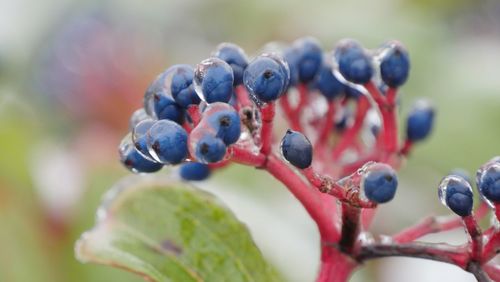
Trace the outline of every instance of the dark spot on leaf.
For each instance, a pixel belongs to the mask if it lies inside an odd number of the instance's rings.
[[[173,253],[177,256],[181,255],[182,253],[182,248],[179,246],[175,244],[170,240],[166,239],[168,240],[164,240],[161,244],[163,250]]]

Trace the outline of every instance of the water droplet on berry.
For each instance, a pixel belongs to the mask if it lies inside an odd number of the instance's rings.
[[[438,195],[439,199],[444,206],[448,206],[447,202],[446,202],[448,190],[450,186],[450,183],[456,183],[456,184],[464,187],[468,187],[470,188],[470,192],[472,193],[472,189],[470,185],[466,180],[459,176],[455,175],[450,175],[443,178],[438,187]]]
[[[137,124],[143,120],[147,119],[151,118],[150,117],[146,112],[144,108],[141,108],[137,110],[131,115],[131,117],[129,121],[129,130],[132,131]]]

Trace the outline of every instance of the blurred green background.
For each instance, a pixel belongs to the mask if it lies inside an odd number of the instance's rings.
[[[437,122],[430,140],[418,146],[400,174],[400,188],[394,201],[382,207],[374,227],[375,232],[391,233],[427,214],[448,214],[438,203],[435,189],[441,177],[452,168],[462,167],[472,172],[481,164],[498,153],[500,106],[500,2],[495,0],[459,1],[406,0],[352,1],[279,1],[271,0],[237,1],[224,0],[206,1],[120,1],[20,0],[1,0],[0,8],[0,281],[143,281],[133,275],[107,267],[81,264],[74,259],[73,244],[82,232],[91,227],[100,196],[116,181],[128,173],[117,161],[117,144],[126,131],[128,116],[140,106],[144,89],[157,73],[169,65],[179,63],[195,64],[208,56],[218,43],[226,41],[237,43],[252,55],[268,41],[291,41],[306,34],[317,37],[328,51],[342,37],[356,38],[370,49],[389,39],[398,39],[408,47],[412,61],[411,78],[402,90],[402,117],[417,96],[431,97],[438,108]],[[315,228],[303,210],[279,184],[259,171],[236,166],[221,172],[202,186],[220,196],[249,227],[264,253],[290,281],[312,281],[318,264],[317,236]],[[471,276],[452,266],[408,259],[385,259],[370,263],[352,278],[356,281],[473,281]],[[464,241],[462,231],[427,238],[431,240]]]

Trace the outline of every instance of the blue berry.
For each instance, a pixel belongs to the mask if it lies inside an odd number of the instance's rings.
[[[488,166],[484,168],[479,178],[478,185],[479,190],[483,197],[495,203],[500,202],[500,163],[496,162],[491,162]]]
[[[299,80],[299,69],[298,65],[300,57],[300,51],[292,46],[291,47],[287,47],[283,52],[283,57],[284,61],[286,61],[289,68],[290,77],[289,81],[289,85],[291,86],[295,86]]]
[[[314,82],[314,87],[318,89],[327,99],[333,99],[344,92],[345,88],[344,84],[342,83],[334,76],[332,66],[328,61],[329,60],[324,60]]]
[[[473,206],[473,194],[471,186],[464,178],[455,175],[451,175],[444,178],[441,182],[439,186],[438,195],[442,203],[446,206],[450,208],[453,212],[462,217],[466,216],[471,215],[472,210]]]
[[[120,159],[122,163],[126,168],[135,173],[150,173],[158,171],[163,167],[163,164],[149,160],[145,158],[135,149],[130,135],[127,135],[123,140],[119,148]]]
[[[194,88],[193,80],[194,76],[194,72],[193,68],[189,65],[176,65],[171,67],[172,71],[170,82],[170,90],[173,97],[177,104],[186,109],[189,105],[199,104],[201,101]]]
[[[186,157],[188,152],[187,145],[187,141],[188,137],[186,132],[180,125],[168,120],[160,120],[155,122],[148,131],[147,135],[148,141],[148,149],[151,156],[158,161],[167,164],[177,164],[183,161]]]
[[[132,130],[134,129],[137,124],[143,120],[147,119],[151,118],[150,117],[143,108],[137,109],[139,110],[134,111],[129,120],[129,129]]]
[[[219,58],[223,60],[230,65],[233,71],[234,76],[234,80],[233,85],[236,86],[242,84],[243,80],[243,73],[248,64],[248,59],[242,48],[235,44],[229,43],[221,43],[217,48],[213,55],[214,56]]]
[[[199,162],[204,163],[215,163],[221,161],[224,157],[226,153],[226,146],[223,141],[219,138],[210,134],[204,134],[200,139],[196,141],[195,146],[195,157]]]
[[[381,77],[385,84],[391,87],[398,87],[404,84],[408,77],[410,66],[409,56],[407,50],[398,42],[394,41],[386,44],[384,49],[386,49],[382,51],[382,56],[380,64],[380,71]]]
[[[416,102],[413,107],[407,118],[407,129],[406,131],[407,135],[407,139],[414,142],[423,140],[429,135],[432,129],[435,114],[434,109],[428,101],[423,99]]]
[[[304,169],[310,166],[312,162],[312,146],[310,142],[305,135],[297,131],[288,130],[283,138],[281,142],[281,149],[283,157],[289,162],[297,168]]]
[[[394,170],[389,166],[385,164],[377,163],[368,166],[365,172],[362,177],[362,181],[361,185],[364,195],[371,201],[378,203],[385,203],[393,199],[397,188],[398,182],[397,176]]]
[[[182,107],[176,103],[171,93],[170,87],[168,83],[172,74],[172,68],[169,68],[159,75],[149,86],[144,96],[144,108],[147,114],[154,118],[171,120],[181,124],[184,120],[185,113]]]
[[[224,61],[216,57],[212,57],[203,61],[197,65],[194,78],[195,88],[196,91],[201,98],[208,103],[219,102],[227,103],[231,98],[233,91],[234,74],[231,66]]]
[[[270,102],[279,98],[287,89],[290,75],[287,63],[282,60],[281,58],[274,54],[264,54],[254,59],[247,67],[244,72],[244,84],[250,94],[250,96],[255,103],[260,105],[263,102]]]
[[[322,51],[321,47],[319,43],[315,38],[310,37],[307,37],[296,40],[293,44],[293,47],[298,50],[298,59],[297,63],[298,73],[298,77],[300,81],[305,83],[309,82],[315,78],[320,69],[322,63],[323,57]]]
[[[186,162],[188,163],[183,163],[180,167],[179,173],[182,179],[190,181],[201,181],[207,179],[210,175],[210,169],[208,165],[206,164],[195,162]]]
[[[237,111],[229,105],[224,103],[215,103],[210,105],[208,109],[206,109],[203,115],[203,122],[206,118],[208,125],[214,129],[216,133],[216,137],[222,139],[225,144],[228,145],[232,144],[238,141],[241,133],[241,124],[239,115]]]
[[[334,53],[334,57],[337,63],[339,71],[345,79],[353,83],[360,84],[364,84],[370,81],[373,75],[372,59],[356,41],[350,40],[342,40],[336,48]]]

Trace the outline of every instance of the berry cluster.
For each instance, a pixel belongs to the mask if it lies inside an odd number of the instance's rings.
[[[322,242],[322,263],[318,281],[344,281],[363,260],[391,255],[422,257],[453,263],[475,274],[477,278],[500,275],[500,271],[487,263],[500,247],[500,232],[492,228],[483,235],[477,226],[473,213],[471,184],[462,173],[456,172],[444,178],[439,187],[439,196],[443,203],[462,219],[471,238],[470,247],[452,249],[447,245],[428,245],[414,241],[426,234],[458,227],[461,221],[455,218],[442,222],[432,218],[391,237],[390,244],[366,232],[375,214],[377,205],[393,200],[398,185],[397,170],[416,142],[422,141],[431,133],[435,112],[429,100],[421,99],[415,103],[406,120],[406,133],[403,142],[399,141],[397,120],[398,90],[408,79],[410,64],[407,50],[398,41],[390,41],[375,50],[367,50],[354,40],[341,40],[331,52],[324,52],[317,40],[306,36],[286,46],[270,44],[264,48],[265,52],[249,60],[242,48],[230,43],[220,44],[210,57],[194,67],[187,65],[173,65],[157,76],[145,92],[144,107],[134,112],[130,120],[130,133],[123,139],[120,149],[121,162],[135,173],[149,173],[158,171],[165,165],[180,165],[179,174],[185,180],[204,180],[214,171],[234,162],[265,170],[282,182],[301,203],[318,226]],[[493,208],[500,199],[500,159],[494,159],[480,169],[477,176],[478,189],[485,203]],[[288,129],[278,143],[273,134],[274,121],[287,122]],[[486,204],[481,204],[477,216],[484,216]]]

